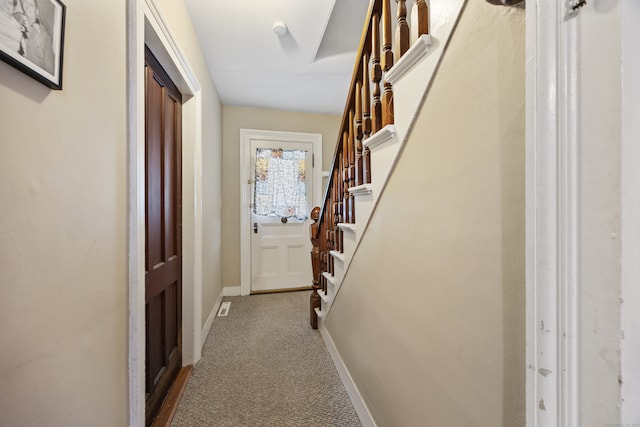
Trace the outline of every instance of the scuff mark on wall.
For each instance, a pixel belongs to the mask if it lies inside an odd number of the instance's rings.
[[[539,409],[543,411],[546,411],[546,407],[545,406],[544,401],[542,398],[539,403]]]
[[[541,368],[537,371],[544,377],[546,377],[552,373],[552,371],[548,369],[542,368]]]

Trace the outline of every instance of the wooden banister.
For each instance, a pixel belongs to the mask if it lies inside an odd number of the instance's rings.
[[[328,295],[327,281],[322,272],[335,273],[335,262],[329,251],[344,252],[343,232],[338,226],[339,222],[356,223],[356,212],[354,198],[350,188],[371,182],[371,163],[369,151],[362,142],[389,124],[393,124],[393,89],[391,84],[384,80],[384,76],[394,64],[391,0],[371,0],[364,25],[338,137],[322,205],[313,209],[311,216],[314,222],[311,227],[313,278],[313,289],[311,297],[311,326],[317,329],[318,321],[315,310],[320,302],[319,290]],[[428,3],[424,0],[415,0],[411,27],[407,22],[406,0],[396,0],[397,4],[397,23],[396,61],[408,50],[413,30],[425,35],[429,32]],[[419,28],[412,29],[415,13]]]

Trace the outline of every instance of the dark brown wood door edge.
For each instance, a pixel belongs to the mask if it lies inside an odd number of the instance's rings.
[[[181,369],[175,381],[171,387],[165,399],[162,404],[158,415],[152,424],[152,427],[169,427],[172,421],[187,384],[189,378],[193,369],[193,365],[188,365]]]

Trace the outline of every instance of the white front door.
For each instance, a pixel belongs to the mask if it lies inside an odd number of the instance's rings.
[[[251,222],[251,292],[282,290],[309,287],[312,279],[310,256],[311,246],[309,236],[309,214],[313,206],[313,144],[309,142],[297,142],[277,140],[252,139],[250,144],[251,168],[251,185],[249,206]]]

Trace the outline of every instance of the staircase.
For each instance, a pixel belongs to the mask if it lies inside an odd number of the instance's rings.
[[[467,0],[415,0],[412,9],[408,9],[406,0],[397,0],[397,5],[388,0],[372,0],[369,9],[362,36],[359,50],[323,203],[312,211],[311,239],[312,243],[313,289],[310,300],[310,324],[317,329],[329,314],[359,243],[365,233],[371,216],[409,136],[458,20]]]

